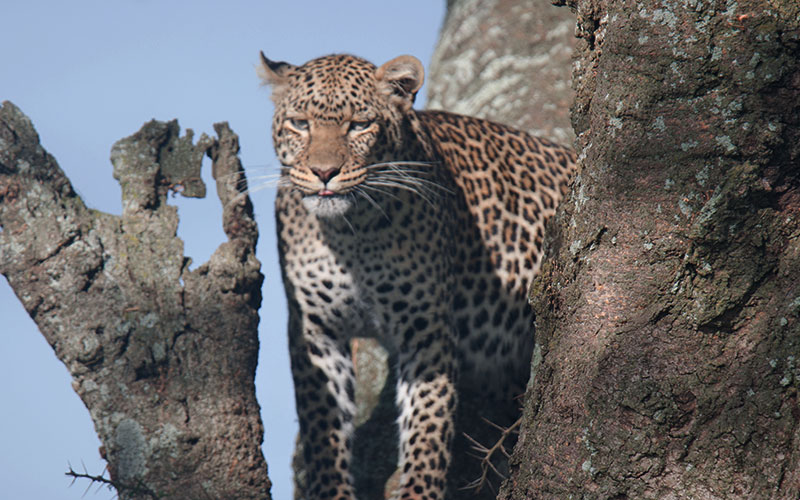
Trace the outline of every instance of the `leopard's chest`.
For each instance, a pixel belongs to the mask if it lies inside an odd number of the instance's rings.
[[[342,218],[322,218],[306,213],[296,206],[298,201],[289,199],[284,202],[292,208],[278,206],[280,245],[285,279],[291,286],[293,299],[299,309],[314,321],[322,323],[328,328],[347,332],[353,336],[378,336],[391,345],[397,333],[410,318],[429,308],[431,304],[448,300],[447,287],[453,282],[451,257],[453,253],[452,225],[446,226],[447,218],[437,214],[435,207],[404,203],[385,207],[382,212],[371,212],[365,207],[365,213],[354,213]]]

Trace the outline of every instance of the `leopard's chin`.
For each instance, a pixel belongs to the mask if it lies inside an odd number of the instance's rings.
[[[303,197],[302,201],[304,206],[310,213],[319,217],[325,217],[329,218],[342,216],[352,207],[353,203],[350,196],[339,194],[327,194],[323,195],[317,194],[312,194]]]

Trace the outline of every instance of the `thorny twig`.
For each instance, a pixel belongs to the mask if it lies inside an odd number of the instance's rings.
[[[494,454],[499,451],[504,455],[506,459],[510,458],[510,454],[506,449],[504,445],[505,440],[513,433],[518,432],[517,429],[521,424],[522,418],[517,419],[511,426],[505,428],[483,418],[486,423],[499,430],[501,434],[499,438],[494,445],[488,448],[466,433],[463,435],[472,443],[472,448],[477,454],[471,456],[479,458],[481,462],[481,475],[460,489],[474,489],[475,493],[479,493],[485,484],[495,493],[495,489],[488,478],[488,474],[490,470],[502,480],[507,479],[496,467],[492,461]]]
[[[120,492],[131,493],[146,496],[155,500],[159,500],[159,496],[153,491],[140,482],[138,485],[132,485],[119,482],[105,477],[106,469],[99,475],[95,475],[89,474],[84,465],[84,473],[76,472],[69,464],[69,470],[64,474],[73,479],[71,484],[74,484],[77,479],[89,479],[90,483],[86,491],[94,484],[105,485],[110,489],[114,489],[117,493],[117,498]]]

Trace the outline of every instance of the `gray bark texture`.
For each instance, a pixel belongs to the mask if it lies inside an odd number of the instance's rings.
[[[445,19],[430,67],[428,85],[428,108],[445,110],[501,122],[563,144],[571,144],[574,138],[568,112],[575,93],[571,89],[570,67],[575,41],[575,16],[567,9],[555,7],[545,0],[450,0]]]
[[[457,0],[448,2],[447,12],[427,78],[428,107],[476,116],[507,124],[568,145],[574,137],[569,119],[569,107],[574,95],[570,82],[570,63],[575,42],[575,16],[567,9],[555,7],[545,0]],[[356,401],[358,410],[354,457],[352,466],[360,498],[386,498],[394,487],[397,439],[393,371],[386,368],[387,355],[374,339],[357,339],[352,347],[357,379]],[[508,425],[508,409],[487,408],[480,388],[460,388],[458,432],[448,486],[450,498],[494,499],[502,477],[487,469],[487,480],[480,481],[482,473],[481,459],[486,453],[475,449],[465,433],[482,445],[490,447],[498,441],[501,433],[484,419]],[[506,474],[505,460],[498,450],[494,463],[500,473]],[[511,435],[505,446],[510,451],[514,439]],[[303,471],[298,469],[298,480],[302,481]]]
[[[800,338],[800,5],[794,0],[685,1],[565,0],[577,12],[579,40],[574,78],[577,93],[573,116],[581,169],[570,194],[548,230],[548,260],[530,295],[537,314],[537,354],[520,437],[512,459],[512,473],[499,498],[698,499],[800,498],[800,409],[798,405]]]
[[[257,326],[263,279],[254,251],[258,234],[249,199],[240,192],[245,180],[237,157],[238,139],[225,123],[215,125],[219,139],[202,138],[193,146],[191,130],[180,138],[177,122],[149,122],[137,133],[114,144],[111,155],[115,177],[123,188],[123,214],[115,216],[88,209],[52,157],[42,147],[29,118],[7,101],[0,110],[0,270],[73,378],[73,387],[88,408],[102,444],[101,454],[108,462],[109,477],[122,499],[269,499],[267,470],[260,446],[264,435],[253,383],[258,349]],[[199,171],[205,153],[211,157],[228,241],[221,244],[209,261],[190,272],[182,241],[176,237],[177,210],[166,203],[169,192],[180,191],[187,196],[204,197],[205,189]]]

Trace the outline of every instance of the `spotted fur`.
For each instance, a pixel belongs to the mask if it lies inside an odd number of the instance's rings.
[[[527,379],[533,342],[531,313],[525,293],[541,264],[544,224],[566,192],[575,157],[569,149],[496,123],[444,112],[411,109],[423,79],[423,66],[412,56],[401,56],[379,67],[351,55],[331,55],[297,66],[270,61],[262,55],[261,77],[272,86],[274,103],[273,142],[284,169],[276,203],[281,265],[290,308],[289,339],[303,454],[308,481],[304,499],[356,499],[350,469],[354,411],[354,376],[348,341],[354,336],[376,336],[397,358],[401,480],[392,498],[442,500],[451,456],[458,386],[476,386],[508,398],[521,392]]]

